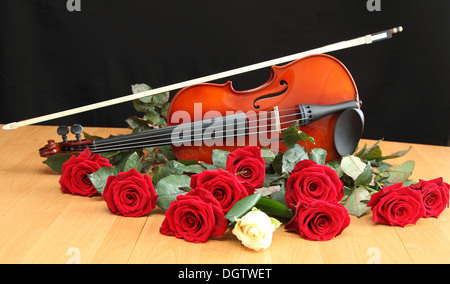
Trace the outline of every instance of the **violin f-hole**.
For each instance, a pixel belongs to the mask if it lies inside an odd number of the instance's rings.
[[[264,95],[259,97],[255,99],[253,103],[253,107],[256,109],[259,109],[260,107],[260,105],[256,105],[256,102],[263,99],[275,97],[279,96],[283,94],[287,91],[289,87],[287,82],[284,80],[282,80],[278,83],[282,86],[283,85],[285,85],[285,88],[279,92],[271,94]]]

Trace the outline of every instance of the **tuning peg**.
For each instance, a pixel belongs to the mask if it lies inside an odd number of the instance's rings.
[[[76,139],[79,143],[81,141],[81,137],[80,133],[81,134],[83,130],[83,127],[82,126],[78,124],[74,124],[71,128],[71,132],[76,135]]]
[[[69,128],[67,126],[63,125],[62,125],[60,126],[59,126],[57,130],[57,134],[62,136],[62,139],[64,143],[65,143],[69,142],[67,140],[67,135],[69,132]]]

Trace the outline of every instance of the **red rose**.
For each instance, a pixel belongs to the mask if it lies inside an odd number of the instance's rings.
[[[404,187],[402,183],[398,183],[385,187],[377,193],[373,194],[367,206],[372,208],[373,216],[373,222],[378,223],[404,227],[408,224],[415,224],[424,214],[424,208],[421,197],[420,192],[411,189],[407,187]]]
[[[243,184],[246,188],[249,195],[253,194],[256,188],[259,188],[263,185],[265,177],[265,160],[261,155],[261,151],[259,147],[255,146],[244,146],[246,147],[237,149],[229,154],[227,160],[226,166],[226,170],[233,174],[240,173],[236,176]]]
[[[193,188],[197,188],[199,187],[209,191],[220,204],[224,212],[228,212],[235,203],[248,195],[246,188],[242,185],[235,175],[226,171],[222,169],[215,170],[203,170],[201,173],[193,175],[191,178],[190,187]]]
[[[294,217],[286,224],[285,229],[288,230],[293,230],[308,240],[317,241],[326,241],[331,239],[336,236],[340,235],[345,228],[349,226],[350,222],[350,217],[346,208],[342,205],[336,202],[333,203],[321,200],[316,200],[307,205],[299,203],[296,207],[296,211]]]
[[[287,205],[293,210],[298,203],[308,204],[313,202],[316,200],[322,200],[330,202],[338,202],[344,197],[343,184],[336,172],[331,168],[327,166],[318,164],[310,160],[304,160],[297,163],[286,183],[286,192],[285,196]]]
[[[86,148],[79,156],[73,156],[62,165],[62,174],[59,181],[63,193],[71,193],[89,197],[100,194],[95,189],[88,176],[103,167],[112,167],[108,159],[102,157],[98,154],[91,155],[90,151]]]
[[[143,175],[133,168],[133,169],[126,172],[121,172],[116,176],[109,176],[106,183],[103,193],[103,197],[110,211],[116,215],[122,215],[126,217],[139,217],[147,215],[155,208],[158,195],[155,192],[151,178],[147,175]]]
[[[420,192],[425,212],[424,215],[425,218],[430,217],[438,217],[442,212],[445,208],[449,206],[449,184],[445,183],[442,178],[439,178],[427,181],[421,180],[417,184],[413,184],[409,187]]]
[[[160,233],[164,235],[173,236],[184,239],[189,242],[200,243],[206,242],[209,238],[217,236],[223,236],[227,228],[227,220],[218,201],[212,195],[209,191],[201,188],[197,188],[192,190],[185,195],[181,195],[177,196],[176,200],[172,201],[168,209],[165,214],[165,218],[160,228]]]

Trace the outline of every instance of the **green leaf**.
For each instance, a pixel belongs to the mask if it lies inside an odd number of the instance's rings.
[[[164,145],[162,146],[158,146],[158,147],[161,151],[164,156],[169,160],[175,160],[177,159],[172,149],[171,145]]]
[[[375,144],[368,148],[364,147],[364,151],[362,151],[356,156],[358,156],[362,159],[366,160],[370,160],[378,158],[382,157],[381,156],[381,150],[379,147],[379,145],[382,140],[378,140]]]
[[[299,130],[299,126],[298,122],[295,122],[287,129],[282,132],[283,144],[287,147],[289,148],[293,146],[299,141],[301,140],[301,139],[298,134]]]
[[[308,155],[304,147],[301,146],[297,144],[295,144],[285,152],[282,158],[282,172],[291,172],[294,168],[296,164],[300,161],[307,159],[308,159]]]
[[[272,193],[270,196],[271,199],[277,201],[287,207],[285,195],[286,194],[285,185],[283,184],[284,185],[280,185],[280,191]]]
[[[364,144],[364,146],[359,152],[358,149],[359,144],[357,147],[357,149],[355,149],[354,154],[356,156],[361,157],[362,153],[364,153],[365,149],[366,151],[367,145],[368,144]]]
[[[144,116],[143,119],[153,125],[164,126],[166,123],[165,119],[162,117],[161,116],[156,110],[152,109],[147,111]]]
[[[196,164],[190,164],[186,165],[181,162],[173,160],[166,162],[163,166],[157,168],[152,178],[154,184],[158,183],[159,180],[167,176],[172,175],[182,175],[183,173],[187,173],[194,174],[201,173],[206,167],[202,165]],[[185,162],[187,161],[182,161]]]
[[[407,180],[403,182],[403,186],[408,187],[414,183],[414,181],[412,180]]]
[[[288,148],[292,147],[300,141],[308,141],[313,144],[315,144],[315,142],[313,138],[309,136],[305,133],[299,130],[299,124],[300,123],[296,122],[293,124],[287,129],[282,132],[283,144]]]
[[[335,160],[331,160],[333,161],[330,161],[327,165],[333,168],[334,169],[336,169],[341,166],[340,165],[339,161]]]
[[[201,161],[200,160],[200,164],[205,168],[209,170],[215,170],[219,168],[218,166],[213,165],[205,163]]]
[[[384,157],[380,158],[380,160],[383,160],[396,158],[401,157],[405,155],[411,150],[412,146],[411,146],[406,150],[396,152]]]
[[[379,159],[382,157],[382,153],[380,148],[377,144],[375,147],[372,147],[368,149],[364,155],[363,159],[368,160]]]
[[[160,179],[170,175],[181,175],[183,174],[185,169],[185,165],[177,161],[173,160],[166,162],[163,166],[157,168],[152,178],[154,184],[158,183]]]
[[[151,87],[146,84],[142,83],[140,84],[135,84],[131,86],[133,95],[134,94],[139,93],[146,91],[151,90]],[[140,99],[142,102],[147,103],[151,101],[151,96],[147,97],[145,97]]]
[[[282,174],[282,160],[284,153],[280,152],[275,156],[275,157],[271,164],[273,169],[274,169],[274,172],[278,174]]]
[[[157,106],[161,108],[169,101],[169,96],[170,98],[169,92],[165,92],[153,96],[153,103]]]
[[[139,155],[138,156],[137,152],[133,152],[128,158],[124,166],[123,172],[124,171],[128,171],[134,168],[139,172],[141,171],[142,167],[142,166]]]
[[[285,181],[289,178],[289,174],[288,173],[280,174],[275,173],[275,174],[266,173],[265,175],[265,179],[263,185],[265,187],[267,187],[275,185],[279,185],[284,184]]]
[[[248,196],[242,199],[235,203],[225,216],[225,218],[229,220],[230,221],[229,225],[231,225],[235,223],[236,219],[241,217],[243,216],[253,208],[258,201],[262,198],[261,194],[256,193]]]
[[[275,158],[275,153],[268,149],[270,148],[267,147],[265,147],[261,149],[261,155],[267,164],[273,163],[272,162]]]
[[[361,174],[357,177],[355,181],[355,185],[369,185],[372,181],[374,177],[374,174],[372,166],[368,163]]]
[[[343,190],[344,192],[344,196],[343,200],[344,200],[352,193],[354,189],[347,186],[344,186]]]
[[[138,131],[136,132],[153,129],[148,125],[148,122],[136,116],[131,116],[125,120],[131,129],[133,129],[133,131]]]
[[[286,218],[292,218],[293,214],[291,210],[287,207],[281,203],[275,200],[267,198],[261,198],[256,204],[255,206],[262,211],[269,215],[281,217]]]
[[[180,161],[176,161],[186,166],[198,164],[199,163],[195,160],[178,160]]]
[[[305,141],[305,142],[307,141],[313,144],[315,144],[315,140],[304,132],[300,131],[298,133],[299,138],[300,136],[301,141]]]
[[[62,173],[62,165],[73,156],[73,154],[67,153],[59,153],[46,158],[48,159],[42,162],[52,169],[56,171],[60,174]]]
[[[135,151],[129,150],[122,150],[124,151],[119,151],[115,154],[109,157],[108,158],[113,165],[117,167],[120,171],[124,171],[125,165],[129,158]]]
[[[216,149],[214,149],[212,152],[212,157],[213,165],[223,169],[226,169],[226,164],[228,156],[230,153],[231,152],[222,150]]]
[[[107,180],[109,176],[116,175],[120,172],[119,171],[116,167],[102,167],[95,172],[91,174],[87,175],[96,190],[98,193],[103,194],[104,189],[106,185]]]
[[[155,105],[152,103],[144,103],[140,100],[139,99],[137,100],[133,100],[133,104],[134,108],[137,112],[145,113],[147,112],[155,109]]]
[[[168,111],[170,107],[170,103],[166,103],[161,109],[161,114],[167,121],[168,115]]]
[[[371,196],[371,195],[368,190],[361,186],[353,190],[351,194],[348,197],[343,205],[345,206],[348,211],[348,213],[357,217],[361,217],[364,213],[370,209],[371,208],[367,207],[365,202],[362,201],[370,200]]]
[[[349,176],[354,180],[356,180],[361,173],[363,173],[363,172],[367,165],[363,162],[362,162],[360,158],[352,155],[348,155],[348,156],[343,157],[341,161],[341,168],[343,172]]]
[[[89,139],[98,140],[105,139],[99,136],[91,135],[86,132],[83,131],[83,132],[85,139]]]
[[[171,202],[175,200],[178,195],[187,193],[184,189],[190,185],[190,177],[186,175],[170,175],[165,177],[160,180],[155,187],[155,191],[158,195],[157,204],[161,209],[167,210],[169,207]]]
[[[332,161],[331,161],[327,164],[326,165],[334,169],[340,178],[342,177],[344,173],[343,172],[341,168],[341,166],[339,162],[340,161],[334,160]]]
[[[202,171],[206,169],[202,166],[198,164],[194,164],[190,165],[185,165],[184,168],[184,172],[197,174],[202,172]]]
[[[388,172],[389,173],[389,177],[387,178],[387,182],[392,183],[401,183],[406,181],[412,174],[415,167],[415,165],[414,161],[406,161],[406,162],[399,166]]]
[[[319,164],[324,165],[326,160],[327,152],[326,150],[319,148],[315,148],[313,149],[312,149],[309,155],[309,158],[315,162]]]
[[[263,187],[255,189],[255,193],[259,193],[263,196],[267,196],[272,194],[281,190],[281,189],[280,185],[273,185],[271,186]]]

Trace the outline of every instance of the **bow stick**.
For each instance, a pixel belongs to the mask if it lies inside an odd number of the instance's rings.
[[[220,79],[280,64],[296,60],[314,54],[322,54],[367,44],[391,38],[392,35],[403,31],[403,27],[398,27],[349,40],[336,43],[310,50],[251,65],[222,72],[215,74],[202,77],[142,92],[121,97],[87,105],[46,115],[7,124],[3,126],[3,129],[8,130],[16,129],[23,126],[34,124],[75,114],[126,102],[133,100],[183,88],[193,85],[203,83]]]

